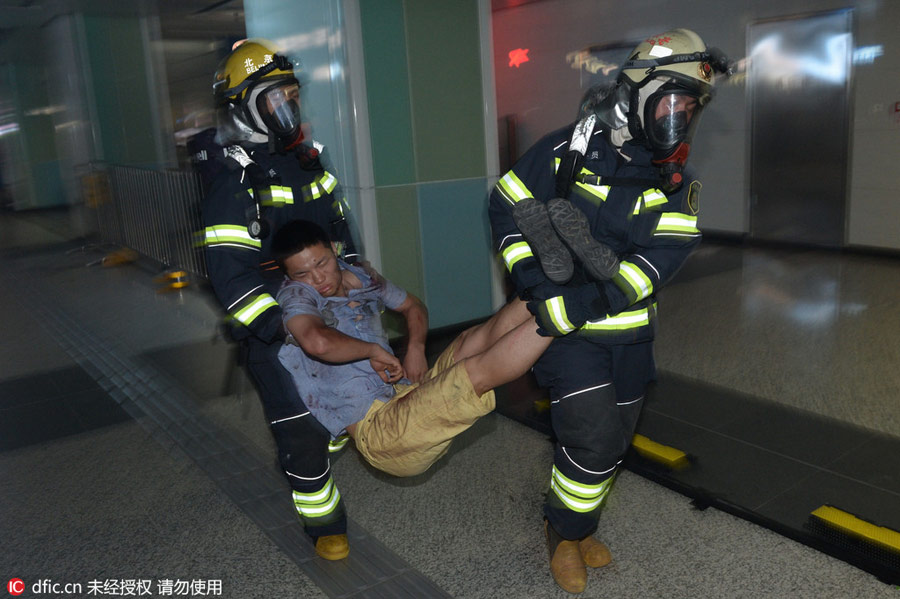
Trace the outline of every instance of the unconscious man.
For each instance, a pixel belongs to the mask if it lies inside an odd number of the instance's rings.
[[[421,300],[383,278],[372,278],[365,271],[338,259],[324,230],[310,221],[296,220],[279,229],[273,241],[273,253],[287,277],[276,298],[282,307],[289,340],[279,352],[280,361],[292,376],[310,413],[337,438],[345,432],[354,440],[361,455],[373,466],[395,476],[411,476],[424,472],[447,451],[452,439],[495,408],[493,388],[522,376],[550,344],[552,338],[538,335],[535,320],[521,300],[512,301],[483,323],[461,333],[437,359],[433,367],[425,372],[424,342],[428,317]],[[398,312],[405,318],[409,331],[406,354],[402,363],[393,353],[381,324],[383,307]]]

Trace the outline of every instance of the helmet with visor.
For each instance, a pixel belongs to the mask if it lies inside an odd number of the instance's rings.
[[[284,56],[277,53],[270,42],[263,40],[247,40],[235,49],[221,63],[216,73],[213,88],[219,110],[220,137],[226,142],[242,142],[263,143],[267,141],[278,151],[287,151],[302,142],[299,83],[294,74],[293,64]]]

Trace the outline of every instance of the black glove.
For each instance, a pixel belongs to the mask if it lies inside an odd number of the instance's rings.
[[[599,283],[591,283],[583,286],[573,288],[544,284],[531,288],[533,296],[546,295],[545,299],[535,299],[527,303],[528,310],[534,314],[539,327],[538,332],[541,336],[562,336],[578,329],[588,320],[606,317],[609,309],[609,301]],[[552,291],[555,295],[549,296]]]

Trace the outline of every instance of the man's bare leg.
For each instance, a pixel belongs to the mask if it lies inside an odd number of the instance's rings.
[[[514,380],[526,373],[549,346],[553,338],[538,335],[534,317],[529,314],[528,319],[503,335],[483,352],[465,358],[463,364],[476,393],[480,395],[498,386]]]
[[[534,323],[533,317],[528,311],[525,303],[517,298],[505,305],[487,321],[464,331],[454,339],[455,348],[454,355],[454,363],[483,352],[499,341],[504,335],[509,333],[522,323],[529,322]],[[357,422],[347,427],[347,432],[352,438],[356,439]],[[477,395],[481,395],[493,387],[489,387],[479,391]],[[466,369],[470,379],[474,382],[468,365]],[[478,390],[478,385],[472,385]],[[526,367],[521,374],[527,371]]]
[[[458,362],[468,357],[484,352],[493,345],[503,336],[519,325],[532,318],[524,302],[516,298],[499,309],[490,319],[463,332],[453,342],[457,344],[454,354],[454,362]]]

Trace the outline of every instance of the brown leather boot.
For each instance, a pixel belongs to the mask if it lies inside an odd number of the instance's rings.
[[[587,575],[585,563],[579,550],[579,542],[563,539],[545,519],[545,533],[547,538],[550,557],[550,568],[553,578],[560,587],[570,593],[582,593],[586,587]]]
[[[593,568],[597,568],[605,566],[611,562],[611,554],[608,547],[603,543],[595,539],[591,535],[579,541],[579,549],[586,566]]]
[[[319,537],[316,541],[315,546],[315,551],[317,555],[327,560],[338,560],[346,558],[349,554],[349,542],[346,534],[339,534],[337,535],[328,535]]]

